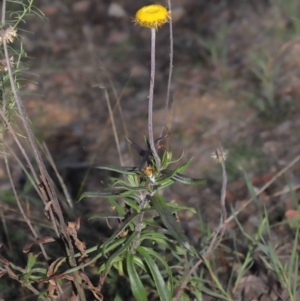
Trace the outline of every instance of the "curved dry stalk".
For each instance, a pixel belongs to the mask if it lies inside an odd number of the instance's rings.
[[[39,181],[37,175],[25,150],[17,136],[15,132],[10,123],[6,117],[4,112],[1,108],[0,110],[0,115],[2,119],[7,127],[11,135],[13,136],[14,140],[19,148],[32,174],[36,183],[40,182]]]
[[[106,99],[108,109],[110,118],[111,120],[113,131],[114,136],[116,145],[119,158],[121,166],[124,166],[124,164],[121,150],[120,145],[119,139],[116,127],[116,124],[114,118],[113,112],[110,101],[108,93],[106,88],[104,88],[105,99]]]
[[[5,151],[5,143],[3,143],[4,153],[4,160],[6,168],[7,173],[11,187],[13,191],[14,196],[16,200],[19,210],[21,214],[28,226],[31,231],[31,232],[35,238],[36,239],[38,239],[38,235],[36,231],[32,225],[30,220],[25,213],[22,206],[17,192],[12,178],[11,172],[8,161],[7,155]],[[39,246],[42,252],[44,257],[46,260],[47,262],[50,258],[48,256],[44,247],[43,244],[39,244]],[[4,137],[4,133],[3,131],[3,135]]]
[[[6,145],[6,147],[8,151],[9,154],[13,156],[14,159],[18,164],[19,165],[26,176],[30,181],[34,188],[36,192],[43,201],[43,197],[40,190],[37,185],[30,173],[23,163],[12,148],[10,146]]]
[[[289,164],[282,169],[273,177],[260,189],[256,192],[256,197],[258,196],[264,191],[277,179],[281,176],[289,169],[297,163],[300,159],[300,155],[299,155],[293,159]],[[230,216],[223,222],[226,224],[228,224],[230,222],[251,203],[254,199],[252,197],[246,201],[243,205]]]
[[[73,206],[72,199],[68,190],[63,180],[63,179],[59,173],[55,163],[47,146],[45,143],[42,143],[42,144],[46,157],[54,171],[59,182],[64,195],[70,208],[74,209],[73,208]]]

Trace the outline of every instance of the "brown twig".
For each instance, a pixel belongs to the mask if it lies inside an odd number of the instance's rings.
[[[0,266],[0,272],[7,272],[8,275],[13,279],[14,279],[20,283],[21,285],[25,287],[29,290],[34,294],[36,295],[36,296],[40,294],[40,291],[39,291],[30,284],[25,283],[25,281],[22,281],[13,271],[9,266],[9,263],[6,259],[4,262],[4,260],[0,258],[2,263],[5,262],[7,263],[5,265],[4,263],[4,268],[1,268]],[[21,268],[15,265],[14,264],[14,268],[20,271],[24,272],[25,271]],[[40,300],[48,301],[48,298],[46,297],[40,296]]]

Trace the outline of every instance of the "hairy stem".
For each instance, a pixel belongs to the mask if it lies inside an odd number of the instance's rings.
[[[154,143],[153,130],[153,99],[154,91],[155,69],[155,46],[156,32],[155,28],[151,28],[151,65],[150,80],[148,109],[148,126],[149,140],[151,151],[155,161],[158,171],[160,171],[161,165],[160,159],[157,153],[156,148]]]

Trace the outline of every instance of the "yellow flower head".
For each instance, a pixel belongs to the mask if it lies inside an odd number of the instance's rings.
[[[142,27],[153,28],[157,29],[165,23],[169,21],[170,17],[170,12],[164,7],[160,5],[147,5],[149,6],[145,6],[138,10],[135,16],[134,22]]]
[[[143,169],[143,171],[146,176],[151,177],[155,171],[154,167],[149,165],[150,166],[148,166]]]

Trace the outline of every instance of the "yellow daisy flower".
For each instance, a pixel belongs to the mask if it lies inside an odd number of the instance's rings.
[[[161,5],[159,5],[153,4],[155,5],[151,5],[145,6],[138,10],[135,16],[134,21],[134,22],[140,26],[150,28],[154,28],[156,29],[169,21],[170,17],[170,13],[166,8]]]

